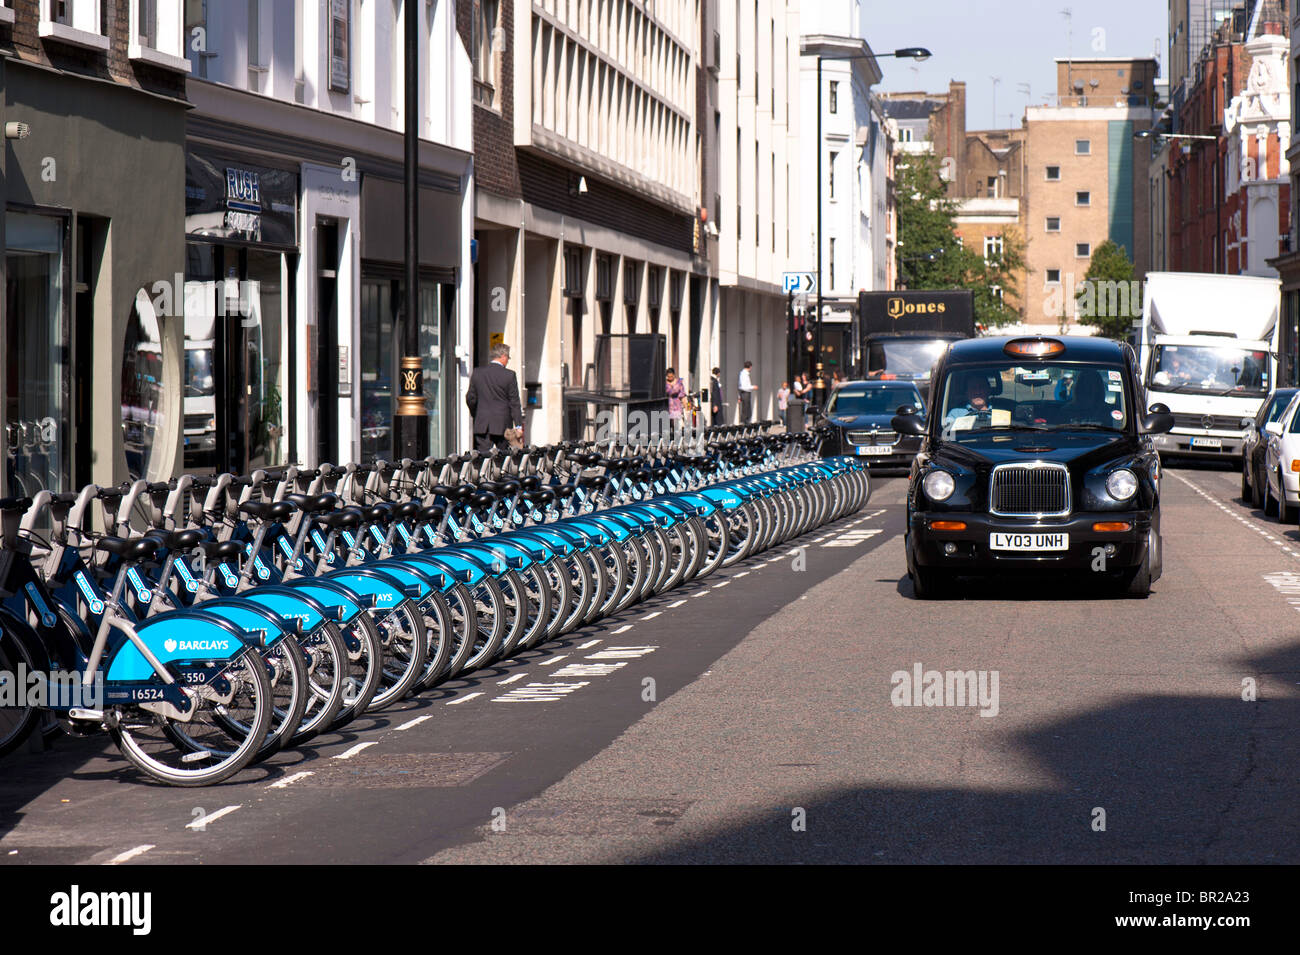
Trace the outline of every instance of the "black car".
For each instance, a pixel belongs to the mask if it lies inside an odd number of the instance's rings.
[[[1077,337],[976,339],[955,343],[935,372],[928,422],[914,414],[893,418],[895,430],[924,438],[910,473],[905,542],[907,566],[917,597],[936,597],[956,576],[1053,574],[1114,581],[1136,596],[1146,596],[1162,569],[1159,497],[1160,463],[1150,435],[1169,431],[1174,422],[1165,405],[1147,407],[1132,347],[1111,340]]]
[[[1265,507],[1265,491],[1268,483],[1265,473],[1265,453],[1267,449],[1268,439],[1264,429],[1267,423],[1278,420],[1298,390],[1294,388],[1278,388],[1262,404],[1243,440],[1242,455],[1241,498],[1262,511]]]
[[[924,402],[916,385],[910,381],[877,380],[848,382],[834,390],[818,422],[829,429],[829,439],[823,443],[822,452],[824,456],[846,455],[860,456],[871,466],[900,468],[909,466],[922,442],[916,435],[899,435],[890,422],[905,408],[924,417]]]

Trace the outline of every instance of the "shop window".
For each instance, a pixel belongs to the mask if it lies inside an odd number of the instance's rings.
[[[59,218],[9,212],[6,218],[6,389],[4,408],[7,495],[28,496],[44,489],[58,493],[69,489],[70,479],[70,383],[68,323],[64,303],[63,251],[65,222]]]
[[[124,343],[121,382],[121,414],[124,449],[128,473],[133,480],[143,478],[156,480],[166,476],[162,471],[171,463],[166,444],[167,424],[164,406],[164,356],[160,320],[146,292],[142,288],[137,294],[127,325]]]

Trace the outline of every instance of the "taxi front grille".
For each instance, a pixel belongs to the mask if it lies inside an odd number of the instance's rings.
[[[999,465],[993,469],[990,482],[990,513],[1000,516],[1021,517],[1056,517],[1069,515],[1071,507],[1068,470],[1062,465],[1051,463]]]
[[[876,431],[860,430],[847,431],[846,437],[849,444],[856,445],[895,445],[899,439],[897,433],[891,430]]]

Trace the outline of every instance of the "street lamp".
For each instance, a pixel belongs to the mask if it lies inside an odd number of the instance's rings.
[[[900,265],[910,262],[922,261],[929,262],[934,262],[944,254],[945,249],[941,247],[930,251],[913,256],[898,259]]]
[[[823,242],[822,235],[823,175],[822,160],[823,146],[822,123],[822,100],[823,96],[822,65],[824,60],[876,59],[886,57],[905,58],[923,62],[933,54],[925,47],[907,47],[897,49],[892,53],[878,53],[862,51],[817,53],[816,87],[816,108],[817,195],[816,224],[817,248],[816,261],[816,321],[815,386],[818,390],[819,405],[823,404],[826,386],[823,374],[823,335],[822,250]]]

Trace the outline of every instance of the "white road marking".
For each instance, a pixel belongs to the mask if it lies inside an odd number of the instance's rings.
[[[427,714],[415,718],[407,722],[396,728],[396,731],[405,731],[431,718],[431,715]]]
[[[640,618],[643,621],[648,621],[653,619],[661,615],[663,611],[656,611],[651,613]]]
[[[687,602],[686,598],[682,598],[669,605],[669,609],[673,609],[679,607],[683,605]],[[580,647],[579,649],[585,648],[585,644],[584,647]]]
[[[743,572],[732,575],[731,579],[733,580],[741,578],[748,575],[751,571],[743,571]]]
[[[143,844],[121,853],[106,862],[105,865],[116,865],[124,863],[156,847],[152,844]],[[16,854],[16,850],[9,854]]]
[[[859,519],[862,521],[864,521],[875,517],[885,513],[887,509],[881,508]]]
[[[474,692],[450,701],[445,705],[457,705],[483,695],[483,692]]]
[[[368,741],[356,744],[344,752],[333,757],[333,758],[342,760],[349,759],[356,755],[365,749],[378,744],[376,741]]]
[[[186,829],[206,829],[207,826],[219,819],[241,808],[241,805],[231,805],[223,808],[213,813],[205,815],[192,821],[186,825]]]
[[[308,771],[302,771],[268,785],[267,789],[282,789],[301,779],[314,775],[314,772]]]
[[[586,649],[597,644],[602,641],[599,639],[594,639],[584,643],[575,648],[579,650]]]
[[[862,543],[874,536],[883,533],[882,529],[877,528],[858,531],[849,531],[823,546],[827,547],[851,547]]]
[[[498,685],[506,685],[517,681],[527,676],[527,672],[520,672],[501,681],[498,681]]]
[[[613,630],[613,635],[617,635],[625,632],[632,629],[632,625],[628,624],[621,627],[614,631]]]
[[[567,654],[565,655],[557,655],[545,661],[542,661],[537,665],[542,666],[547,666],[558,662],[566,658]]]
[[[730,582],[729,580],[725,580],[713,586],[711,589],[715,590],[727,586]]]

